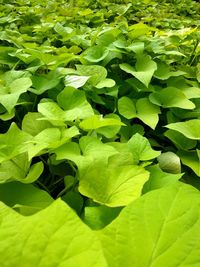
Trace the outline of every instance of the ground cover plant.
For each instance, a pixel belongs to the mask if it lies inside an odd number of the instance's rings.
[[[200,267],[200,193],[200,85],[200,4],[190,0],[158,1],[138,0],[128,1],[81,1],[54,1],[22,0],[8,1],[0,0],[0,183],[0,267],[30,267],[34,266],[47,267],[116,267],[120,266],[131,267]]]

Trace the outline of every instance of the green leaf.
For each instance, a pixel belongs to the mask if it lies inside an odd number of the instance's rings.
[[[54,28],[55,31],[59,34],[64,37],[73,32],[73,29],[70,27],[65,27],[61,24],[58,22],[57,22]]]
[[[6,109],[9,113],[11,113],[13,108],[14,108],[21,94],[25,92],[29,89],[32,84],[32,82],[30,78],[19,78],[10,83],[9,85],[5,86],[0,85],[0,102]]]
[[[92,108],[89,103],[88,103],[84,92],[73,88],[74,87],[66,87],[57,97],[57,99],[59,106],[65,110],[65,116],[67,119],[67,121],[72,121],[78,119],[84,119],[93,115],[94,113]]]
[[[2,203],[0,205],[0,220],[3,221],[3,227],[1,227],[0,236],[0,240],[2,240],[2,244],[0,247],[0,265],[5,267],[12,266],[20,266],[23,261],[23,266],[37,266],[38,264],[51,267],[61,265],[71,267],[79,266],[82,267],[107,267],[102,251],[101,246],[94,233],[84,225],[74,212],[61,200],[57,200],[47,208],[31,216],[25,217],[16,213]],[[12,248],[12,257],[10,254],[9,247]]]
[[[181,173],[181,167],[180,158],[174,153],[170,151],[168,152],[163,153],[156,159],[158,159],[159,167],[164,171],[170,173],[175,173],[173,174]]]
[[[22,153],[25,149],[24,144],[31,139],[31,135],[25,132],[20,130],[15,123],[12,123],[8,131],[4,134],[0,134],[0,163],[3,163],[1,162],[6,161]]]
[[[159,62],[158,64],[157,62],[157,67],[158,67],[154,74],[154,78],[155,77],[161,80],[166,80],[170,78],[170,77],[174,77],[179,76],[186,74],[187,73],[179,70],[177,71],[172,71],[170,70],[170,66],[167,64],[163,62]]]
[[[67,121],[67,119],[66,112],[59,107],[57,103],[53,102],[42,102],[38,104],[38,112],[42,114],[45,117],[40,119],[43,120],[47,120],[52,124],[56,126],[65,126],[65,121]]]
[[[57,128],[48,128],[42,131],[38,134],[31,140],[28,143],[27,148],[29,159],[30,160],[37,155],[42,154],[49,151],[47,150],[50,148],[51,148],[52,143],[56,142],[56,141],[60,140],[61,136],[61,133],[59,129]],[[43,152],[44,148],[47,151]]]
[[[77,70],[80,75],[89,76],[90,76],[89,80],[88,80],[91,84],[95,86],[101,82],[102,81],[106,79],[107,75],[107,70],[103,66],[97,65],[76,65]]]
[[[163,134],[168,138],[174,143],[176,147],[180,149],[185,150],[191,149],[195,147],[197,143],[197,141],[186,138],[182,133],[174,131],[175,130],[168,130]]]
[[[180,90],[176,88],[172,87],[168,87],[166,88],[165,88],[160,91],[150,94],[149,98],[151,102],[157,105],[162,106],[165,108],[176,107],[178,107],[184,109],[193,109],[195,108],[195,104],[192,101],[188,100],[184,93]]]
[[[111,125],[113,126],[105,126],[98,129],[96,129],[96,132],[100,134],[101,134],[107,138],[114,138],[119,131],[121,127],[122,126],[115,126]],[[109,114],[104,116],[105,119],[110,118],[116,119],[120,121],[120,117],[118,115],[114,114]]]
[[[135,39],[143,35],[147,35],[148,33],[152,31],[152,28],[145,24],[141,22],[130,26],[128,30],[129,30],[129,33],[128,34],[131,39]]]
[[[53,127],[52,124],[47,121],[42,120],[38,120],[44,117],[39,113],[35,112],[28,112],[24,117],[22,123],[22,130],[34,136],[38,134],[42,131],[46,129],[46,128],[50,128]]]
[[[124,71],[131,74],[144,84],[147,88],[148,87],[152,77],[157,67],[156,63],[152,60],[150,56],[146,55],[139,55],[138,57],[137,55],[137,60],[135,68],[126,63],[124,63],[120,64],[120,68]]]
[[[160,112],[160,108],[157,106],[151,103],[148,99],[149,98],[140,98],[136,103],[136,110],[138,115],[136,116],[147,125],[153,129],[157,126],[159,120],[159,116],[158,115]]]
[[[83,219],[84,222],[94,230],[98,230],[103,228],[116,218],[119,214],[121,210],[121,208],[112,208],[105,206],[94,206],[92,207],[85,207]]]
[[[118,101],[118,107],[119,113],[123,116],[128,119],[131,119],[137,117],[137,116],[136,112],[137,113],[135,105],[133,101],[128,97],[125,96],[121,98]]]
[[[99,89],[106,87],[109,88],[115,86],[116,82],[115,84],[115,81],[112,79],[107,78],[103,80],[98,83],[95,87]]]
[[[94,137],[88,136],[82,136],[79,141],[79,146],[78,144],[74,142],[70,142],[66,144],[65,144],[57,149],[55,149],[55,153],[57,157],[57,160],[61,160],[66,159],[73,161],[78,167],[79,171],[80,174],[84,172],[89,166],[93,164],[94,161],[98,161],[99,164],[107,163],[109,157],[117,153],[117,150],[110,145],[105,144],[101,142],[101,141]]]
[[[143,193],[146,193],[152,190],[158,189],[163,187],[170,186],[177,183],[182,176],[184,174],[175,174],[164,172],[156,165],[155,165],[147,168],[147,169],[150,173],[150,175],[149,179],[145,184],[143,189]]]
[[[62,196],[62,200],[66,202],[69,206],[77,212],[77,214],[81,214],[82,210],[83,210],[84,200],[82,196],[77,192],[70,191],[68,192],[64,195]]]
[[[38,134],[28,142],[27,143],[27,150],[29,158],[29,160],[36,156],[36,155],[40,155],[46,153],[47,153],[52,149],[54,149],[62,145],[68,141],[73,137],[79,134],[79,133],[78,129],[74,126],[73,127],[65,129],[53,128],[47,128]]]
[[[199,242],[200,234],[199,230],[200,224],[200,216],[199,212],[200,198],[199,192],[195,189],[187,185],[179,184],[153,191],[143,196],[122,210],[117,219],[104,229],[99,232],[99,236],[101,240],[108,266],[116,267],[120,266],[133,267],[147,267],[151,266],[156,267],[174,267],[178,266],[182,267],[187,266],[198,266],[200,260],[200,256],[199,252],[200,248]]]
[[[102,115],[95,115],[82,121],[79,125],[83,130],[88,131],[98,129],[102,127],[109,126],[122,126],[125,124],[120,121],[121,120],[110,118],[103,118]]]
[[[156,151],[152,149],[148,139],[137,133],[127,142],[128,147],[132,154],[134,159],[136,162],[141,161],[146,161],[151,160],[159,156],[160,155],[160,151]]]
[[[32,76],[33,88],[35,89],[31,89],[28,91],[30,91],[37,95],[43,94],[46,91],[55,88],[60,82],[62,75],[56,71],[51,71],[47,74],[43,75],[36,75]]]
[[[73,75],[70,75],[66,76],[64,80],[65,84],[65,86],[73,87],[75,88],[79,88],[83,86],[87,81],[90,77],[88,76],[79,76]]]
[[[3,161],[0,165],[0,183],[3,183],[15,180],[19,181],[23,183],[31,183],[38,179],[42,173],[44,168],[44,167],[42,162],[38,162],[30,166],[31,164],[26,153],[21,153],[23,154],[18,155],[7,161]]]
[[[35,186],[28,184],[23,184],[19,182],[12,182],[4,184],[0,184],[0,201],[20,212],[21,214],[25,215],[29,215],[38,211],[46,207],[52,203],[53,202],[53,198],[46,192],[35,187]]]
[[[194,150],[192,151],[179,151],[178,154],[180,157],[182,163],[187,166],[191,169],[192,169],[195,174],[200,177],[200,150]]]
[[[172,123],[165,126],[166,127],[170,129],[181,133],[186,137],[193,140],[200,140],[200,120],[198,119],[192,119],[194,120],[190,120],[183,122]]]
[[[137,55],[140,54],[142,54],[144,50],[144,43],[142,42],[135,42],[125,48],[126,50],[135,52]]]
[[[96,46],[91,47],[87,49],[84,53],[84,58],[90,62],[94,62],[94,63],[102,61],[107,55],[108,55],[109,51],[106,47],[100,45],[96,45]]]
[[[140,196],[144,184],[148,179],[149,173],[139,166],[130,165],[128,166],[119,166],[107,165],[94,161],[80,177],[79,189],[80,193],[92,199],[96,202],[100,203],[107,206],[114,207],[125,206]]]
[[[118,102],[118,107],[119,113],[127,119],[138,118],[154,130],[159,120],[159,116],[158,115],[160,112],[160,108],[149,101],[148,98],[142,98],[138,99],[135,104],[130,98],[129,98],[125,96],[121,98],[120,98]]]

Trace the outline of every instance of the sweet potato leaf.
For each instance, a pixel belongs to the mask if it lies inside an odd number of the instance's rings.
[[[161,266],[165,267],[186,266],[198,265],[200,259],[199,248],[199,234],[200,217],[199,213],[200,197],[199,192],[190,186],[179,184],[150,192],[128,206],[120,213],[119,217],[104,229],[99,232],[100,237],[106,258],[108,262],[108,266],[116,267],[122,265],[128,266],[144,267],[152,266],[157,267]]]
[[[100,243],[90,229],[82,223],[75,213],[61,200],[57,200],[47,208],[31,216],[25,217],[16,213],[16,212],[7,207],[2,202],[0,205],[1,228],[0,235],[0,240],[5,240],[4,244],[0,247],[0,252],[1,256],[0,261],[1,266],[19,266],[22,264],[27,266],[40,264],[42,266],[57,266],[61,264],[64,266],[75,267],[75,266],[102,267],[107,266],[102,252]],[[8,256],[10,255],[9,247],[12,247],[12,256]],[[24,245],[26,241],[26,247]]]

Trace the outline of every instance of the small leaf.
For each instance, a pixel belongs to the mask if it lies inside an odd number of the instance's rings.
[[[160,112],[160,108],[157,106],[151,103],[148,98],[140,98],[136,103],[137,117],[147,125],[153,129],[157,126],[159,120],[159,116],[158,115]]]
[[[183,122],[172,123],[165,126],[166,127],[172,130],[174,130],[181,133],[186,137],[193,140],[200,140],[200,120],[198,119],[192,119],[194,120],[190,120]]]
[[[175,130],[168,130],[163,134],[168,138],[174,143],[176,147],[180,149],[185,150],[191,149],[195,147],[197,143],[197,141],[186,138],[182,133],[174,131]]]
[[[17,102],[21,94],[25,92],[29,89],[32,84],[32,82],[30,78],[20,78],[13,81],[13,82],[6,86],[0,86],[0,102],[6,109],[10,114],[17,103]]]
[[[93,115],[94,114],[93,110],[91,106],[87,101],[84,91],[80,91],[71,87],[66,87],[65,89],[58,94],[57,99],[59,106],[63,108],[65,111],[65,117],[67,121],[72,121],[78,119],[84,119]]]
[[[179,151],[178,154],[180,157],[182,163],[187,166],[194,171],[195,174],[200,177],[200,150],[195,150],[191,151]]]
[[[173,87],[169,87],[165,88],[160,91],[150,94],[149,98],[151,102],[157,105],[162,106],[166,108],[174,107],[178,107],[184,109],[194,109],[195,107],[194,103],[192,101],[188,100],[184,93],[180,90]]]
[[[156,151],[152,149],[148,139],[137,133],[138,134],[133,135],[133,136],[127,143],[128,147],[132,154],[134,159],[136,162],[140,161],[144,161],[151,160],[159,156],[160,155],[160,151]]]
[[[43,171],[44,167],[42,162],[37,162],[31,166],[30,167],[31,163],[28,158],[27,153],[23,153],[19,155],[18,155],[7,161],[2,162],[0,165],[0,183],[10,182],[11,181],[15,180],[19,181],[23,183],[31,183],[35,181],[39,178]]]
[[[115,84],[115,81],[112,79],[107,78],[103,80],[98,83],[95,87],[99,89],[106,87],[109,88],[115,86],[116,82]]]
[[[134,103],[131,99],[125,96],[121,98],[118,101],[118,107],[119,113],[123,116],[128,119],[133,119],[131,118],[137,117],[135,104]]]
[[[23,184],[19,182],[12,182],[4,184],[0,184],[0,201],[4,202],[7,205],[17,210],[22,214],[25,215],[29,215],[34,213],[44,208],[45,208],[53,202],[53,198],[46,192],[30,184]]]
[[[47,128],[49,128],[54,127],[47,121],[37,120],[40,119],[43,117],[40,113],[34,112],[28,112],[24,117],[22,123],[22,130],[34,136],[36,135]]]
[[[152,190],[158,189],[163,187],[170,186],[177,183],[182,176],[184,174],[175,174],[164,172],[156,165],[155,165],[147,168],[147,169],[150,173],[150,175],[149,179],[145,184],[143,189],[143,193],[146,193]]]
[[[97,65],[76,65],[77,70],[80,75],[89,76],[90,76],[89,80],[87,81],[89,82],[93,85],[95,86],[102,81],[106,79],[107,75],[107,70],[103,66]]]
[[[84,53],[84,58],[90,62],[94,62],[94,63],[102,61],[107,55],[108,55],[109,51],[107,48],[100,45],[96,45],[96,46],[91,47],[87,49]]]
[[[37,95],[43,94],[46,91],[55,88],[60,82],[62,75],[56,71],[51,71],[47,74],[39,75],[33,75],[32,78],[33,85],[34,89],[30,89],[29,91],[30,91]]]
[[[149,101],[148,98],[141,98],[134,102],[129,98],[127,97],[123,97],[119,99],[118,103],[118,107],[119,113],[127,119],[138,118],[153,129],[155,129],[156,126],[159,120],[159,116],[158,115],[160,112],[160,108]]]
[[[79,88],[83,86],[87,81],[90,77],[88,76],[81,76],[69,75],[65,77],[64,82],[65,82],[65,86],[70,86],[75,88]]]
[[[104,118],[100,115],[95,115],[91,117],[84,120],[79,124],[80,128],[81,128],[86,131],[93,130],[103,127],[108,126],[122,126],[125,124],[120,121],[121,120],[110,118]]]
[[[119,214],[121,210],[121,208],[112,208],[105,206],[104,206],[100,205],[102,206],[86,207],[85,206],[85,210],[83,220],[88,226],[94,230],[98,230],[103,228],[114,220]]]
[[[124,71],[133,75],[147,87],[148,87],[152,77],[157,67],[156,63],[152,60],[150,56],[146,55],[139,55],[141,56],[137,56],[137,62],[135,68],[131,67],[130,65],[126,63],[120,64],[120,68]]]
[[[45,117],[40,119],[47,120],[51,123],[56,126],[65,126],[65,123],[63,122],[67,121],[67,119],[66,112],[59,107],[57,103],[53,102],[46,102],[42,103],[42,102],[38,104],[38,112],[42,114]]]
[[[3,163],[1,162],[6,161],[22,153],[26,149],[24,145],[24,144],[32,138],[29,134],[25,132],[20,130],[15,123],[12,123],[8,131],[4,134],[0,134],[0,163]]]
[[[175,173],[173,174],[181,173],[181,166],[180,159],[175,153],[171,152],[167,152],[163,153],[157,158],[159,163],[159,167],[164,171],[170,173]]]

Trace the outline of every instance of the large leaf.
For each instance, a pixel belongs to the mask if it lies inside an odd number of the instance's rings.
[[[25,217],[15,212],[1,203],[0,206],[0,219],[1,223],[0,238],[1,242],[0,251],[0,265],[3,267],[36,266],[50,267],[57,266],[63,266],[74,267],[78,266],[83,267],[105,267],[107,266],[98,240],[89,228],[83,224],[77,216],[65,203],[60,200],[59,199],[47,208],[31,216]],[[12,252],[11,254],[10,248],[12,248]]]
[[[200,233],[199,229],[200,225],[200,195],[198,191],[190,186],[179,184],[150,192],[124,208],[117,219],[104,229],[99,232],[104,252],[108,262],[108,267],[119,267],[117,266],[136,267],[173,267],[198,266],[200,259],[200,245],[199,243]]]
[[[194,120],[190,120],[183,122],[178,122],[169,124],[164,127],[166,127],[172,130],[174,130],[181,133],[182,134],[186,137],[190,139],[196,140],[200,140],[200,120],[198,119],[192,119]]]
[[[126,63],[120,64],[120,68],[124,71],[133,75],[147,87],[148,87],[152,77],[154,73],[157,68],[157,64],[153,61],[149,55],[138,55],[137,58],[137,60],[135,68]]]

